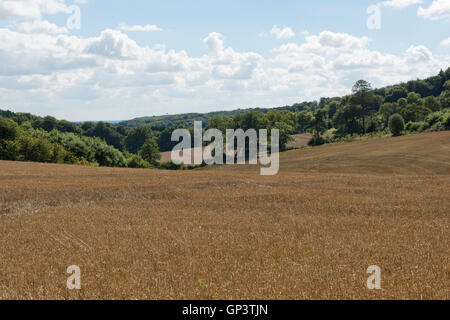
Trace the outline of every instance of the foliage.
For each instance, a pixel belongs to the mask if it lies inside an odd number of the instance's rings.
[[[18,126],[14,121],[4,118],[0,118],[0,141],[5,140],[13,140],[15,139],[17,134]]]
[[[150,163],[145,160],[139,155],[130,154],[129,158],[127,160],[127,166],[130,168],[151,168],[152,166]]]
[[[127,151],[131,152],[132,153],[138,153],[138,152],[142,147],[147,140],[153,136],[153,132],[152,131],[148,126],[143,126],[141,125],[131,130],[130,132],[125,139],[125,144]]]
[[[161,155],[159,151],[158,145],[155,139],[148,139],[143,145],[139,151],[139,155],[146,161],[153,165],[157,165],[161,157]]]
[[[316,132],[313,136],[311,140],[308,143],[309,146],[318,146],[322,145],[326,143],[326,139],[321,136],[321,135]]]
[[[400,136],[403,132],[405,128],[404,120],[402,116],[399,114],[395,114],[391,116],[389,122],[389,128],[393,136]]]
[[[301,111],[298,115],[297,120],[297,124],[298,132],[303,133],[308,132],[312,127],[315,121],[315,119],[313,115],[310,111]]]

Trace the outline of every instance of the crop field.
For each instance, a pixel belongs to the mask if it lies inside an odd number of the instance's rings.
[[[0,161],[0,299],[449,299],[449,253],[450,179],[450,131],[393,138],[388,137],[289,151],[280,155],[280,173],[275,176],[260,176],[258,166],[220,166],[191,171],[167,171],[140,169],[118,169]],[[366,269],[373,264],[382,269],[382,290],[368,290]],[[70,275],[65,271],[73,264],[81,268],[81,290],[68,290],[65,283]]]

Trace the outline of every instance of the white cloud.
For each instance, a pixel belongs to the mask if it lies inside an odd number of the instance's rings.
[[[370,49],[370,38],[328,31],[308,35],[299,43],[286,43],[273,50],[272,54],[266,56],[250,51],[239,52],[228,46],[224,35],[213,31],[203,39],[205,54],[198,56],[189,55],[185,50],[177,51],[168,49],[163,45],[144,46],[139,44],[130,36],[118,30],[107,29],[95,37],[84,37],[55,32],[55,25],[39,20],[39,22],[18,22],[13,30],[0,28],[0,108],[13,106],[15,110],[53,115],[71,120],[100,119],[124,119],[139,115],[162,114],[169,112],[180,112],[180,105],[187,111],[205,111],[231,109],[242,107],[265,107],[290,104],[303,100],[317,99],[321,96],[333,96],[347,94],[354,81],[364,78],[372,82],[374,86],[386,85],[432,74],[448,66],[449,56],[434,56],[425,46],[411,46],[402,54],[395,55]]]
[[[412,46],[408,48],[406,52],[408,61],[411,62],[415,63],[420,62],[426,62],[431,61],[433,60],[433,56],[429,49],[423,46]]]
[[[423,3],[423,0],[391,0],[389,1],[385,1],[380,3],[380,5],[389,7],[400,8],[405,8],[412,5],[419,4]]]
[[[270,33],[273,35],[274,35],[279,39],[286,39],[291,38],[295,36],[295,34],[291,28],[289,27],[280,28],[276,25],[275,24],[272,28]]]
[[[44,21],[40,20],[36,20],[32,22],[23,22],[18,24],[17,27],[18,30],[24,33],[30,34],[34,33],[55,34],[67,34],[68,32],[67,28],[65,27],[60,27],[55,24],[49,22],[45,20]]]
[[[231,48],[224,48],[224,44],[223,35],[219,33],[213,32],[206,37],[203,41],[208,51],[210,59],[207,63],[210,67],[211,76],[215,78],[224,79],[249,79],[252,77],[253,73],[263,59],[260,55],[252,52],[244,53],[237,53]]]
[[[100,37],[88,39],[86,47],[85,52],[89,53],[103,56],[112,59],[131,60],[136,59],[140,56],[141,49],[136,43],[135,41],[131,39],[126,35],[116,30],[107,29],[101,33]]]
[[[131,25],[131,26],[126,24],[126,23],[123,22],[119,24],[119,28],[121,31],[138,32],[142,32],[159,31],[157,32],[163,31],[163,29],[155,25]]]
[[[35,19],[40,20],[43,15],[50,14],[54,14],[64,12],[69,12],[69,9],[66,4],[64,0],[2,0],[0,3],[0,21],[8,21],[18,19]]]
[[[446,46],[450,47],[450,36],[449,38],[442,41],[441,41],[440,45],[444,47],[448,47]]]
[[[223,35],[219,33],[215,32],[211,32],[203,41],[203,42],[207,48],[208,51],[212,56],[217,57],[223,52],[224,46]]]
[[[422,6],[419,7],[418,12],[418,16],[421,17],[429,19],[434,20],[449,18],[450,18],[450,1],[448,0],[436,0],[432,2],[431,6],[427,8],[423,8]]]

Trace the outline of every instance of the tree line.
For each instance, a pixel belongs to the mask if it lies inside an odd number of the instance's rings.
[[[318,145],[356,135],[362,135],[381,132],[399,135],[404,132],[450,130],[450,68],[435,76],[422,80],[418,80],[378,89],[373,89],[368,81],[362,80],[356,82],[352,89],[352,93],[344,97],[322,98],[318,101],[298,103],[291,106],[269,109],[236,110],[231,112],[218,112],[201,115],[193,114],[144,118],[117,124],[102,122],[94,122],[74,123],[49,116],[41,117],[26,113],[18,113],[0,110],[0,160],[32,161],[118,167],[180,169],[172,163],[160,163],[160,152],[170,151],[178,143],[170,141],[174,129],[183,128],[193,131],[193,120],[204,121],[205,129],[214,128],[224,132],[228,129],[273,129],[280,129],[280,149],[284,151],[293,134],[310,132],[314,135],[310,145]]]

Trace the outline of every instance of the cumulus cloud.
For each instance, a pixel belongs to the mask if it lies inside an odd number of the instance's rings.
[[[69,37],[64,35],[56,36],[45,34],[27,34],[11,31],[7,29],[0,29],[0,75],[6,75],[15,76],[39,74],[51,74],[57,71],[66,70],[89,67],[94,67],[96,63],[95,59],[83,53],[83,49],[80,45],[80,40],[74,37]]]
[[[449,46],[450,48],[450,36],[449,38],[442,41],[440,43],[441,46],[445,47]]]
[[[35,19],[40,20],[43,15],[50,14],[55,14],[63,12],[70,12],[70,11],[64,0],[2,0],[0,3],[0,21],[8,21],[18,19]]]
[[[252,77],[253,73],[258,66],[260,61],[263,59],[259,54],[251,52],[243,53],[237,53],[231,48],[224,48],[224,44],[223,35],[214,31],[206,37],[203,41],[207,49],[210,58],[207,64],[210,65],[211,76],[214,77],[224,79],[249,79]]]
[[[274,35],[279,39],[286,39],[291,38],[295,36],[295,34],[291,28],[289,27],[280,28],[276,25],[275,24],[272,28],[270,33],[273,35]]]
[[[48,34],[67,34],[68,32],[67,28],[65,27],[60,27],[55,24],[45,20],[44,21],[40,20],[34,20],[36,21],[28,22],[23,22],[18,24],[17,27],[18,30],[24,33],[31,34],[37,34],[41,33]]]
[[[408,48],[406,52],[408,61],[413,62],[426,62],[431,61],[433,60],[433,56],[429,49],[423,46],[412,46]]]
[[[433,20],[443,19],[450,18],[450,1],[448,0],[436,0],[432,2],[432,4],[427,8],[423,8],[421,5],[418,10],[418,16],[421,17]]]
[[[147,46],[138,44],[126,31],[152,31],[156,27],[119,25],[120,30],[106,29],[99,34],[89,37],[70,35],[64,27],[60,27],[44,19],[45,15],[65,10],[66,2],[55,0],[42,1],[6,0],[1,2],[0,17],[14,17],[9,28],[0,28],[0,95],[2,106],[14,106],[16,110],[51,114],[73,120],[108,118],[115,119],[170,111],[179,112],[179,105],[197,112],[248,107],[285,105],[303,100],[317,99],[321,96],[333,96],[347,94],[354,81],[364,78],[372,82],[374,86],[386,85],[432,74],[448,66],[449,56],[435,56],[425,46],[411,46],[401,55],[371,50],[371,39],[350,34],[325,31],[315,34],[304,33],[301,42],[284,43],[266,56],[250,51],[241,52],[227,45],[227,39],[222,33],[210,32],[203,39],[204,55],[193,56],[182,50],[171,50],[162,45]],[[289,39],[295,35],[291,28],[274,26],[272,34],[281,39]],[[65,106],[61,109],[48,109],[52,106]],[[35,3],[26,8],[19,5]]]
[[[208,51],[212,56],[217,57],[223,52],[224,46],[223,42],[224,44],[223,36],[222,34],[215,32],[211,32],[203,41]]]
[[[137,45],[135,41],[131,39],[126,35],[116,30],[107,29],[101,33],[100,37],[96,38],[92,38],[88,40],[85,51],[88,53],[99,55],[109,58],[114,59],[128,60],[133,59],[137,59],[142,49]]]
[[[157,32],[163,31],[163,29],[155,25],[127,25],[127,24],[123,22],[119,24],[119,28],[121,31],[138,32],[144,32],[159,31]]]
[[[442,63],[425,46],[411,46],[401,55],[385,53],[370,49],[370,39],[363,37],[357,37],[343,33],[334,33],[330,31],[324,31],[319,34],[308,36],[305,43],[301,44],[291,43],[285,44],[274,50],[277,65],[287,65],[287,71],[289,75],[284,77],[282,82],[286,82],[286,79],[297,79],[296,83],[302,83],[302,79],[310,77],[308,86],[311,90],[311,94],[322,85],[329,86],[328,95],[338,94],[344,94],[350,84],[359,77],[369,79],[377,86],[384,85],[413,78],[426,76],[438,71],[442,67],[448,66],[448,63]]]

